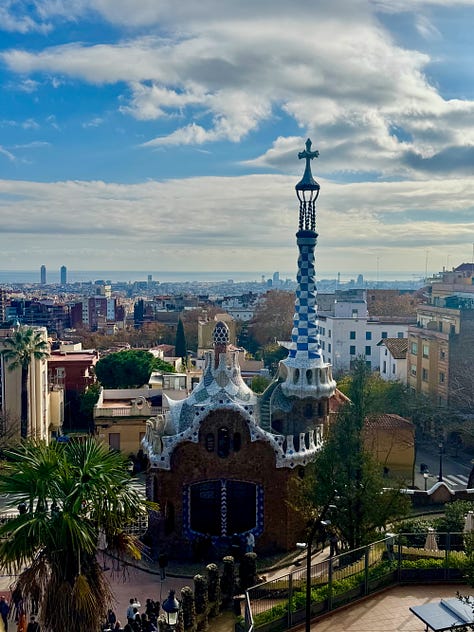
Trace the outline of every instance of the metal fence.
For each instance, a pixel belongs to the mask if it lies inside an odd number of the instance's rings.
[[[330,557],[311,566],[311,616],[323,614],[389,586],[401,583],[425,583],[453,581],[462,581],[466,563],[473,560],[474,535],[462,533],[407,533],[390,536],[361,548]],[[305,621],[306,576],[306,564],[296,570],[250,588],[246,594],[246,621],[248,629],[267,630],[285,630]]]

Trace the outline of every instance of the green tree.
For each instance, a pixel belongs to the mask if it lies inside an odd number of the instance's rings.
[[[288,350],[277,343],[268,343],[261,349],[261,353],[265,365],[270,371],[273,375],[276,373],[279,363],[282,359],[286,358],[288,354]]]
[[[271,380],[264,376],[260,375],[255,375],[252,379],[251,383],[251,387],[252,391],[259,394],[264,392],[265,390],[271,382]]]
[[[174,373],[176,372],[174,366],[168,362],[165,361],[159,358],[155,358],[153,369],[164,373]]]
[[[8,497],[11,506],[24,502],[26,511],[0,526],[0,564],[9,572],[18,573],[15,582],[27,604],[38,601],[42,629],[46,632],[87,632],[98,630],[112,601],[110,586],[97,559],[99,537],[105,537],[109,550],[119,555],[126,553],[140,558],[139,544],[134,536],[127,535],[124,530],[131,522],[146,511],[146,504],[132,486],[125,459],[119,452],[111,451],[91,437],[84,441],[72,441],[67,444],[49,444],[27,441],[8,453],[9,460],[0,474],[0,494]]]
[[[26,438],[29,434],[28,430],[28,414],[29,404],[28,383],[29,371],[32,360],[41,360],[46,359],[49,355],[49,344],[44,340],[42,332],[29,327],[22,326],[14,330],[12,335],[3,340],[4,347],[0,353],[8,364],[8,370],[13,371],[17,369],[21,369],[21,401],[20,432],[22,438]]]
[[[125,350],[115,353],[110,354],[98,361],[95,367],[96,376],[104,388],[138,388],[148,383],[150,376],[155,364],[155,358],[151,353],[145,350]]]
[[[184,328],[183,321],[179,318],[177,326],[176,334],[175,349],[175,353],[176,357],[182,358],[185,363],[187,356],[187,346],[185,333]]]
[[[318,509],[334,502],[336,508],[332,513],[331,520],[351,550],[372,541],[376,536],[379,529],[384,527],[394,519],[405,515],[409,508],[409,499],[400,493],[400,489],[396,484],[390,489],[386,489],[386,481],[383,477],[380,466],[364,448],[363,428],[366,416],[370,409],[370,392],[366,386],[371,376],[364,362],[361,358],[356,362],[348,394],[351,400],[340,409],[321,451],[318,455],[310,474],[304,482],[304,490],[311,509],[317,513]]]
[[[94,407],[99,398],[100,392],[100,384],[94,383],[89,386],[85,392],[79,395],[79,412],[83,426],[89,428],[93,428],[93,413]]]

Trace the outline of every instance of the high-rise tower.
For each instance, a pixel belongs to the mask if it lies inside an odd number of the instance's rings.
[[[60,269],[60,284],[62,285],[66,285],[67,283],[67,268],[64,264]]]
[[[41,265],[40,270],[40,281],[41,285],[45,285],[46,283],[46,267],[45,265]]]

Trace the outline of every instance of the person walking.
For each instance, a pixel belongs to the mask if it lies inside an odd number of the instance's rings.
[[[246,553],[252,552],[254,551],[255,543],[255,538],[253,533],[249,532],[246,537]]]
[[[40,628],[39,624],[36,620],[35,616],[33,615],[32,615],[26,629],[26,632],[40,632]]]
[[[4,595],[3,594],[0,598],[0,615],[3,623],[4,629],[5,632],[8,632],[8,616],[10,611],[10,607],[9,604]]]

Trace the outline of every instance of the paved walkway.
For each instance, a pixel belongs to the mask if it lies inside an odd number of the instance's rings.
[[[310,629],[319,632],[423,632],[425,628],[424,624],[409,611],[409,607],[438,601],[443,597],[456,597],[456,590],[467,595],[471,589],[464,585],[435,585],[398,586],[368,598],[358,603],[337,611],[313,623]],[[305,628],[301,625],[300,630]]]

